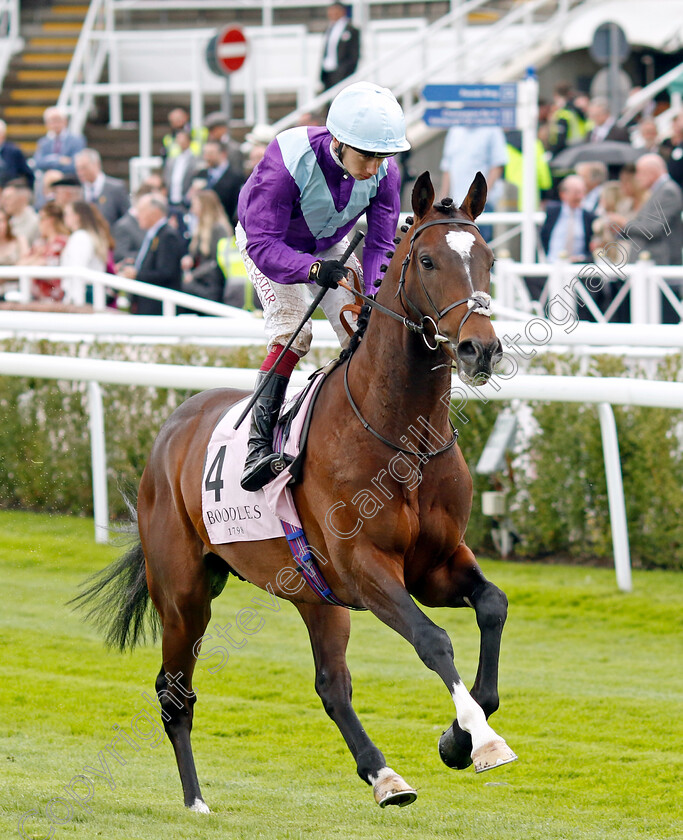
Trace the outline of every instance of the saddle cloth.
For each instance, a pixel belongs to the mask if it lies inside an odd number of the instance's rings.
[[[249,398],[245,398],[228,409],[219,419],[214,429],[206,452],[202,477],[202,508],[203,520],[212,545],[283,538],[283,520],[300,529],[301,525],[288,484],[293,478],[296,462],[283,471],[261,490],[253,492],[243,490],[239,484],[246,457],[250,424],[248,416],[236,431],[233,427]],[[316,375],[308,387],[293,394],[284,405],[274,437],[277,442],[276,451],[284,452],[294,458],[299,454],[302,434],[307,427],[307,421],[320,386],[326,376]]]

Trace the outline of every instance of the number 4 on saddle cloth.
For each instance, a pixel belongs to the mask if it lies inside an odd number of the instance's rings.
[[[248,398],[234,405],[221,416],[212,433],[206,453],[202,479],[202,508],[203,520],[212,545],[280,538],[285,536],[300,573],[321,599],[333,604],[341,605],[327,585],[311,553],[288,485],[300,478],[310,419],[315,402],[326,373],[324,369],[314,374],[305,389],[289,398],[284,406],[274,433],[274,451],[283,452],[294,457],[292,463],[261,490],[251,492],[241,489],[240,481],[248,445],[249,423],[242,423],[237,430],[233,428]]]

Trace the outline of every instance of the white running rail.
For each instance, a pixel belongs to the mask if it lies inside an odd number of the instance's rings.
[[[633,405],[683,409],[683,383],[677,383],[620,378],[537,376],[519,374],[506,381],[498,381],[495,388],[488,386],[467,391],[458,378],[452,380],[452,398],[459,401],[454,412],[464,414],[469,399],[508,400],[512,399],[594,403],[598,406],[603,441],[617,586],[625,592],[632,589],[628,536],[618,443],[612,405]],[[106,448],[101,383],[137,385],[198,390],[226,386],[249,390],[254,388],[257,371],[252,369],[222,369],[71,358],[31,354],[0,353],[0,374],[51,379],[66,379],[87,382],[90,420],[91,453],[96,542],[107,542],[109,533],[109,523],[106,472]],[[294,387],[303,387],[307,380],[307,371],[295,371],[292,380]]]

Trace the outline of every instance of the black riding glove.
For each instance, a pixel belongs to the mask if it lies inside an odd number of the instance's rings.
[[[316,261],[311,267],[309,271],[308,279],[315,282],[320,286],[329,289],[337,289],[339,280],[344,280],[347,276],[345,267],[340,261],[336,260]]]

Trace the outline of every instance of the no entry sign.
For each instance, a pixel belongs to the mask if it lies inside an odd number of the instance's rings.
[[[217,67],[223,74],[228,75],[240,69],[244,63],[247,53],[247,40],[242,29],[238,26],[232,25],[224,28],[217,36],[215,46],[215,58]]]

